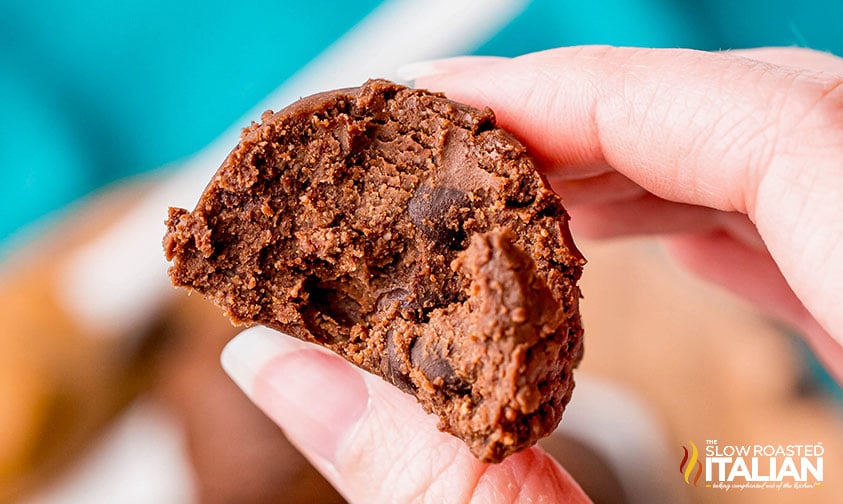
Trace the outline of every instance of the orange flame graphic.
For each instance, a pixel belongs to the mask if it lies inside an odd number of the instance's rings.
[[[690,477],[696,465],[697,472],[693,480],[693,485],[696,487],[702,473],[702,466],[699,460],[699,454],[698,449],[692,441],[688,441],[691,447],[690,455],[687,447],[683,446],[684,454],[679,466],[680,473],[684,475],[684,480],[686,484],[690,484]]]

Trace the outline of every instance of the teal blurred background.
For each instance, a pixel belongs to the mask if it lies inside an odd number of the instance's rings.
[[[111,181],[154,169],[166,163],[187,157],[203,147],[379,4],[376,0],[287,2],[259,0],[238,5],[217,0],[190,2],[168,0],[86,1],[81,2],[4,0],[0,5],[0,247],[14,234],[30,223]],[[840,34],[843,2],[826,0],[787,1],[783,0],[609,0],[593,2],[534,0],[500,32],[476,49],[476,53],[510,56],[557,46],[593,43],[661,47],[686,47],[711,50],[771,45],[802,46],[843,54],[843,38]]]

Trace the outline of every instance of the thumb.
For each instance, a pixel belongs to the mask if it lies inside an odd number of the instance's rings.
[[[550,502],[588,502],[588,498],[571,478],[551,457],[536,447],[521,452],[496,465],[483,463],[474,458],[462,441],[436,430],[436,418],[426,414],[412,398],[378,378],[352,366],[340,358],[320,348],[263,327],[246,330],[229,343],[221,356],[224,368],[255,403],[284,430],[289,438],[315,466],[351,502],[530,502],[542,500]]]

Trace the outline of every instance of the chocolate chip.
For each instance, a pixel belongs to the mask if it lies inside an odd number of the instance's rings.
[[[377,311],[385,311],[393,309],[397,310],[405,320],[416,321],[420,319],[422,307],[416,295],[406,289],[398,287],[382,293],[378,298],[377,303]]]
[[[413,393],[416,388],[410,377],[401,369],[407,367],[402,365],[401,359],[396,350],[394,330],[390,329],[387,333],[386,337],[387,355],[387,364],[388,378],[390,382],[402,390],[409,393]]]
[[[450,361],[440,355],[440,352],[436,350],[425,350],[425,345],[418,339],[412,343],[410,350],[410,361],[415,366],[424,374],[431,383],[436,384],[441,380],[441,386],[447,391],[451,393],[466,393],[470,392],[470,386],[458,377]]]
[[[430,239],[448,248],[455,249],[462,248],[465,240],[465,234],[461,225],[464,215],[470,207],[470,199],[465,192],[450,187],[438,187],[420,186],[408,203],[408,211],[411,221]]]

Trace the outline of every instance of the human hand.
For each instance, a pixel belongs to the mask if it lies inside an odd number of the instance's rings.
[[[375,503],[430,502],[539,502],[588,502],[581,489],[553,459],[537,446],[508,457],[500,464],[480,463],[459,439],[436,430],[436,417],[426,414],[415,400],[380,378],[362,371],[326,350],[263,327],[256,327],[239,334],[224,350],[222,360],[224,368],[257,405],[283,429],[289,439],[350,502]]]
[[[675,256],[702,276],[728,287],[799,329],[839,380],[843,373],[843,217],[843,61],[829,55],[797,49],[767,49],[714,54],[691,51],[581,47],[554,50],[513,59],[465,58],[423,64],[406,70],[419,86],[446,92],[451,99],[494,109],[501,124],[526,143],[573,215],[575,234],[602,237],[644,233],[661,235]],[[467,501],[513,502],[543,496],[554,503],[587,501],[576,483],[539,448],[531,448],[492,466],[479,463],[457,439],[437,431],[434,423],[408,395],[322,350],[263,328],[253,328],[236,337],[223,354],[223,365],[255,402],[269,414],[322,473],[352,502]]]
[[[685,50],[661,50],[586,46],[550,50],[513,59],[472,57],[422,63],[404,69],[404,77],[415,78],[417,86],[445,92],[451,99],[494,109],[500,124],[524,141],[571,212],[574,235],[600,237],[636,234],[660,234],[674,256],[694,272],[745,297],[770,314],[798,328],[837,379],[843,379],[843,119],[843,60],[829,54],[794,48],[771,48],[713,53]]]

